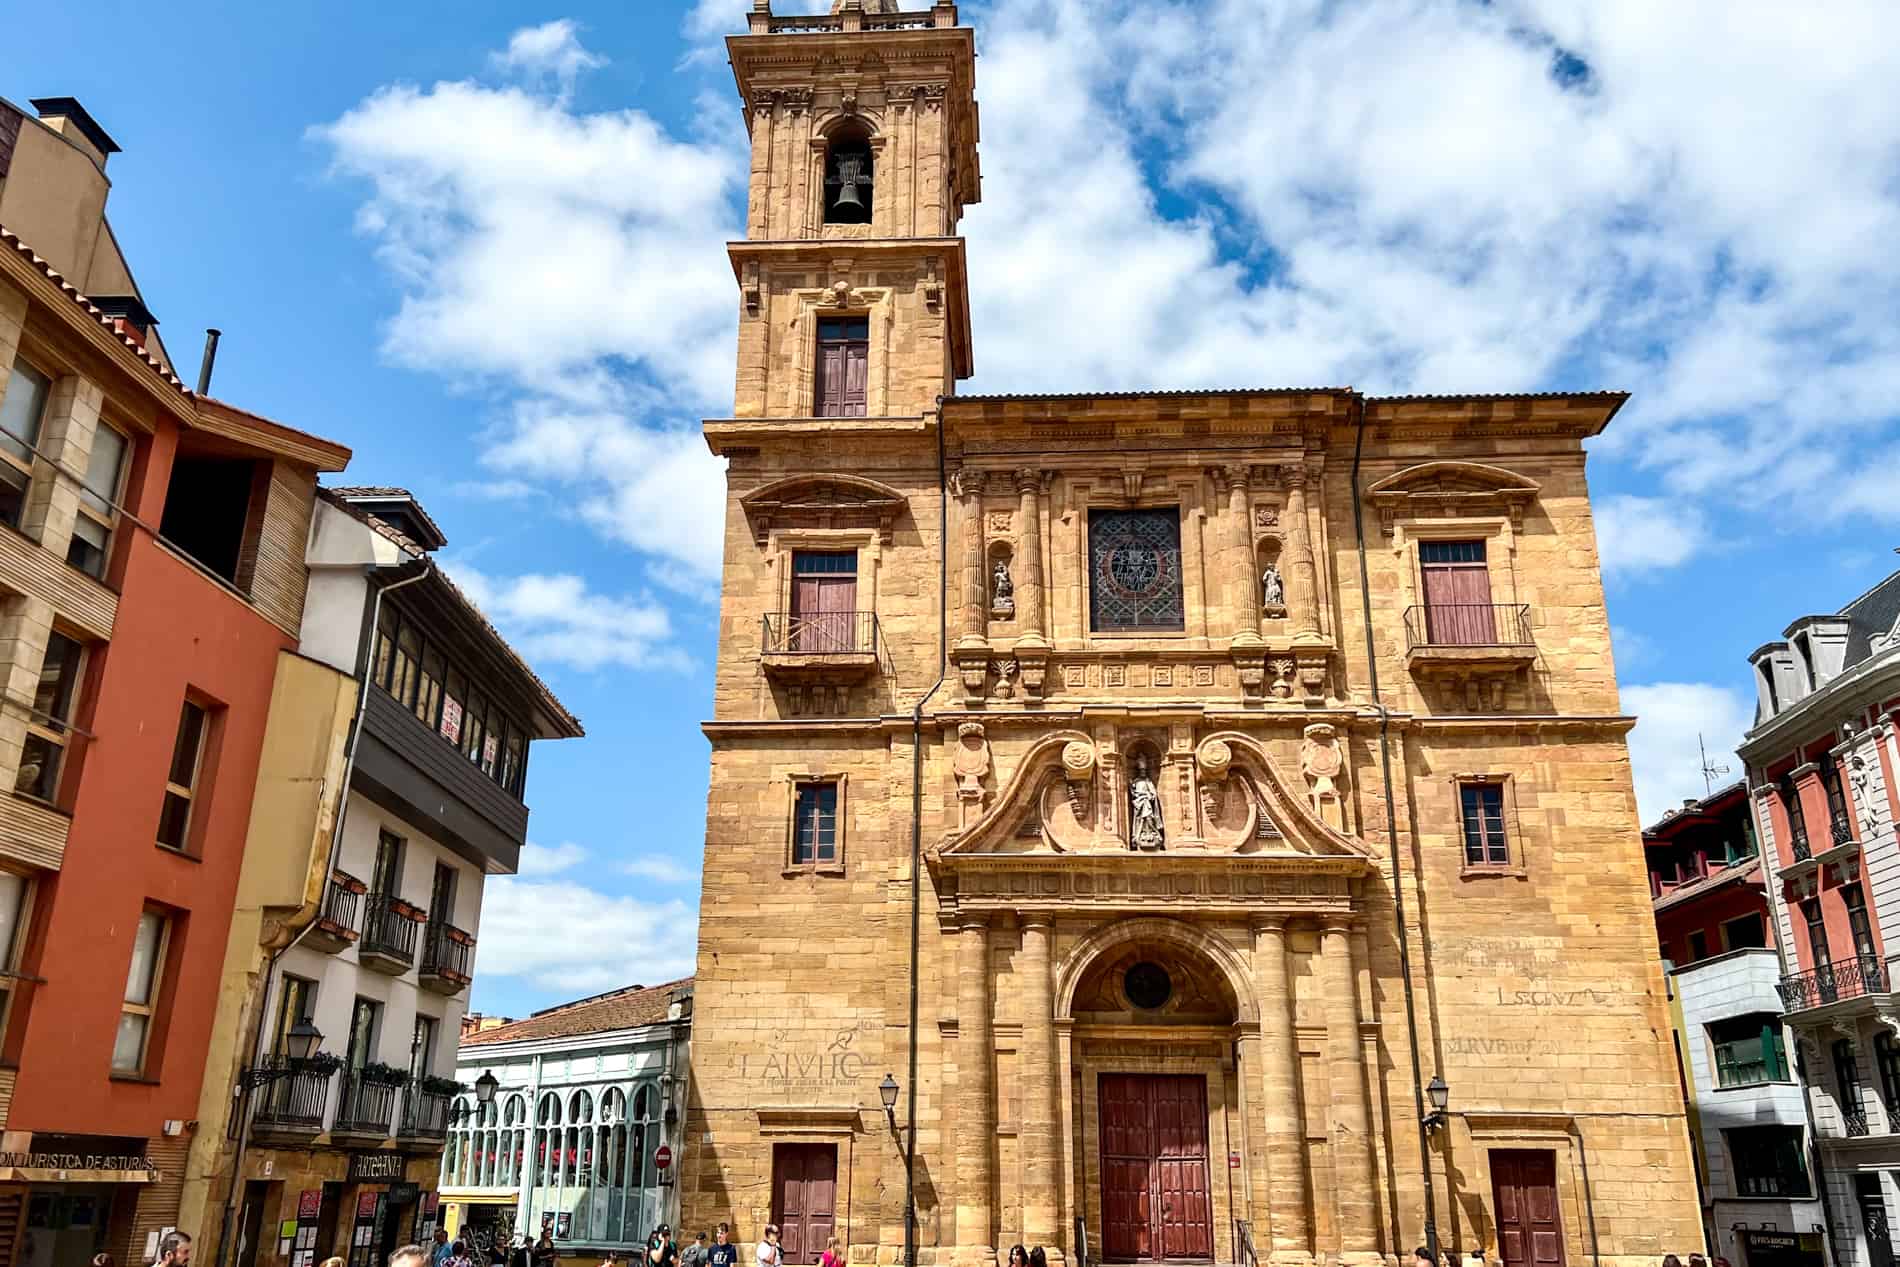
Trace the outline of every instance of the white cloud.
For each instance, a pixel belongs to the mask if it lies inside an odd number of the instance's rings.
[[[673,859],[658,855],[647,855],[628,860],[622,864],[622,870],[629,875],[649,880],[657,884],[667,886],[678,886],[688,884],[697,878],[697,873]]]
[[[1648,497],[1617,495],[1598,500],[1593,509],[1603,571],[1609,577],[1625,577],[1677,566],[1696,554],[1706,544],[1707,536],[1702,513],[1685,497]]]
[[[1639,719],[1628,740],[1641,819],[1646,826],[1657,822],[1665,811],[1706,794],[1698,735],[1714,763],[1730,767],[1727,774],[1716,776],[1718,788],[1740,777],[1741,765],[1733,749],[1753,722],[1754,699],[1736,689],[1705,683],[1662,682],[1621,688],[1622,708]]]
[[[571,19],[556,19],[538,26],[519,29],[513,33],[505,50],[491,55],[491,63],[499,69],[551,77],[567,92],[582,72],[604,66],[607,60],[586,50],[578,40],[578,24]]]
[[[498,876],[486,882],[476,968],[479,976],[513,976],[545,991],[582,995],[629,985],[636,980],[648,984],[692,974],[697,944],[697,913],[680,900],[658,903],[602,893],[573,881]]]
[[[523,845],[517,867],[517,875],[534,878],[550,876],[570,870],[588,857],[588,852],[579,845],[567,842],[552,846],[543,846],[531,841]]]
[[[531,663],[559,662],[587,671],[611,664],[633,668],[686,668],[690,660],[673,642],[674,631],[668,611],[650,598],[615,597],[592,591],[585,580],[573,574],[528,574],[496,578],[457,561],[442,566],[442,570]]]
[[[737,293],[720,243],[733,232],[746,153],[722,106],[717,144],[684,142],[639,109],[594,113],[573,110],[565,94],[573,77],[603,61],[580,45],[572,22],[558,21],[516,32],[496,65],[562,81],[557,92],[468,80],[384,87],[311,135],[329,146],[335,171],[368,187],[356,221],[403,295],[382,336],[388,359],[497,395],[504,422],[482,437],[485,458],[511,497],[528,480],[579,492],[578,510],[595,528],[660,560],[660,575],[688,577],[687,589],[716,574],[723,478],[692,424],[730,406]]]

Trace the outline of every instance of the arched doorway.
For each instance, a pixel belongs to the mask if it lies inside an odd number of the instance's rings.
[[[1104,927],[1080,949],[1060,1000],[1070,1025],[1072,1094],[1077,1113],[1077,1187],[1096,1257],[1108,1262],[1216,1260],[1231,1251],[1227,1229],[1246,1199],[1228,1165],[1229,1154],[1239,1152],[1241,1085],[1233,1054],[1244,1013],[1250,1010],[1236,956],[1210,932],[1180,921],[1148,919]]]

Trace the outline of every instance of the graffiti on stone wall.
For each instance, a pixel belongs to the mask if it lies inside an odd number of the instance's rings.
[[[866,1051],[868,1037],[878,1024],[864,1020],[853,1026],[842,1026],[817,1036],[806,1033],[782,1033],[771,1036],[760,1050],[740,1050],[728,1061],[728,1068],[739,1080],[752,1083],[767,1092],[786,1094],[846,1090],[858,1087],[870,1071]]]

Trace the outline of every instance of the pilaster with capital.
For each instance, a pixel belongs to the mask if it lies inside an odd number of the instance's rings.
[[[1318,640],[1320,636],[1317,571],[1307,520],[1307,474],[1303,466],[1288,470],[1284,562],[1284,577],[1288,606],[1296,641]]]
[[[1260,1013],[1262,1100],[1257,1119],[1263,1123],[1269,1194],[1270,1262],[1298,1267],[1312,1262],[1312,1226],[1304,1125],[1298,1077],[1300,1059],[1294,1021],[1294,1002],[1290,978],[1285,917],[1272,916],[1254,922],[1254,978]]]
[[[959,1091],[955,1117],[956,1161],[955,1237],[957,1245],[973,1258],[994,1260],[993,1195],[995,1187],[996,1101],[988,919],[966,915],[957,932],[957,1056]]]
[[[984,522],[982,496],[985,485],[985,473],[965,468],[956,475],[956,490],[962,502],[962,617],[958,646],[987,649],[988,619],[988,579],[986,571]]]
[[[1326,1019],[1326,1058],[1330,1096],[1330,1138],[1338,1182],[1335,1193],[1340,1262],[1373,1264],[1380,1261],[1375,1169],[1359,1018],[1360,1014],[1349,923],[1342,919],[1328,919],[1321,928],[1320,972]]]
[[[1020,632],[1018,646],[1025,642],[1038,643],[1046,641],[1041,539],[1041,493],[1045,478],[1044,473],[1031,467],[1016,470],[1014,478],[1019,497],[1018,536],[1014,559],[1015,567],[1014,577],[1017,626]]]
[[[1259,633],[1259,605],[1253,567],[1247,472],[1244,466],[1214,468],[1211,473],[1217,490],[1225,499],[1218,566],[1222,581],[1222,593],[1233,645],[1259,645],[1262,640]]]
[[[1058,1134],[1057,1087],[1057,1057],[1054,1026],[1053,921],[1048,915],[1023,916],[1021,969],[1023,1014],[1019,1061],[1022,1102],[1020,1137],[1023,1163],[1021,1186],[1024,1242],[1046,1246],[1052,1261],[1059,1260],[1062,1238],[1060,1225],[1061,1141]]]

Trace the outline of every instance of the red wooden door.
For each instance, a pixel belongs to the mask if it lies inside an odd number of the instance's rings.
[[[835,1211],[837,1156],[836,1145],[780,1144],[773,1148],[773,1221],[780,1227],[783,1259],[786,1264],[817,1263],[835,1229]]]
[[[793,555],[792,605],[788,649],[795,652],[816,653],[845,652],[853,649],[856,597],[856,554],[851,552],[800,552]]]
[[[1490,1155],[1500,1250],[1504,1267],[1562,1267],[1565,1260],[1555,1180],[1555,1153],[1543,1150],[1491,1150]]]
[[[1427,641],[1432,645],[1482,646],[1497,644],[1495,614],[1492,604],[1483,540],[1451,542],[1421,542],[1420,557],[1426,612]]]
[[[1211,1259],[1213,1246],[1204,1079],[1198,1076],[1132,1075],[1102,1075],[1098,1087],[1102,1177],[1103,1255],[1110,1260]]]
[[[817,359],[814,386],[814,413],[820,417],[862,416],[866,414],[868,374],[868,318],[828,318],[820,321]]]

